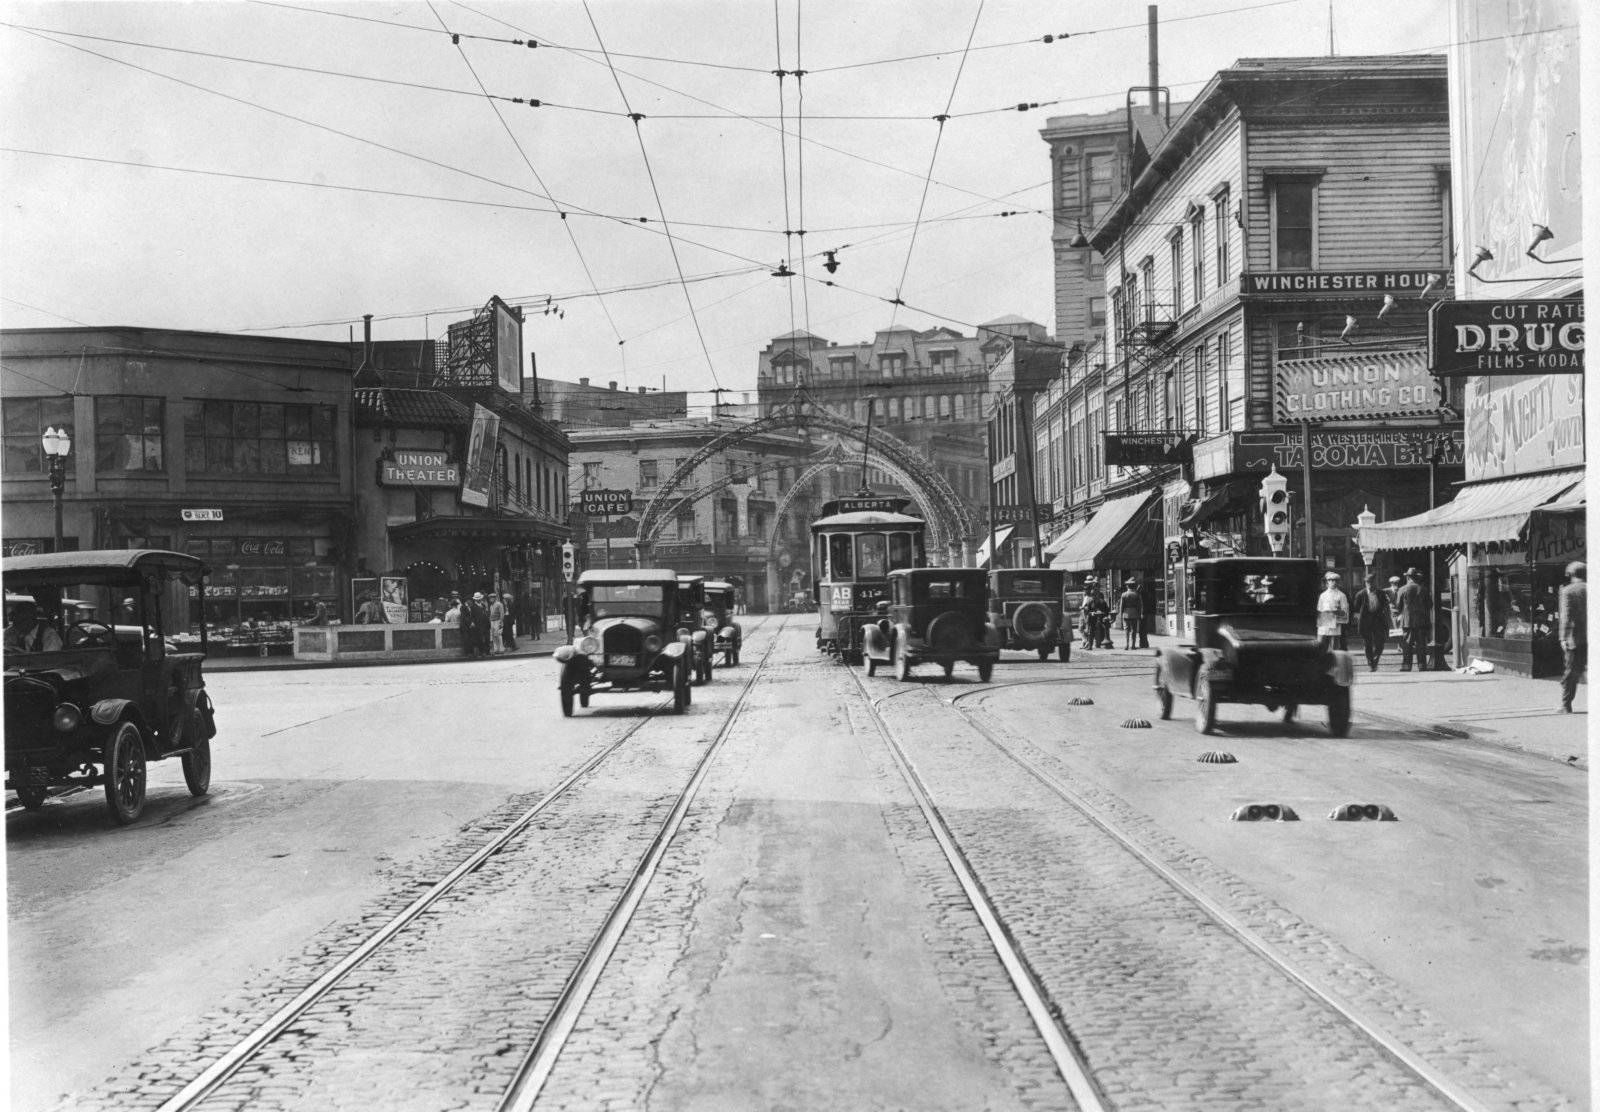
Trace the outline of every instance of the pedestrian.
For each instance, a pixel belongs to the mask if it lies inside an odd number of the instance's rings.
[[[500,655],[504,652],[503,633],[506,611],[503,601],[498,594],[490,594],[488,605],[488,634],[490,655]]]
[[[1376,671],[1387,641],[1393,619],[1388,594],[1377,586],[1377,576],[1369,571],[1364,578],[1365,587],[1356,595],[1352,610],[1357,629],[1364,642],[1365,655],[1371,671]]]
[[[1100,647],[1113,648],[1104,626],[1109,614],[1109,605],[1095,577],[1091,576],[1085,580],[1085,587],[1081,607],[1082,626],[1086,633],[1085,648],[1092,649]]]
[[[1422,582],[1422,573],[1414,566],[1405,572],[1407,582],[1397,593],[1397,607],[1402,635],[1402,662],[1399,670],[1403,672],[1411,671],[1414,657],[1419,671],[1426,671],[1429,667],[1425,645],[1431,622],[1432,598],[1428,589]]]
[[[461,604],[457,611],[461,643],[464,656],[470,658],[478,656],[477,627],[475,619],[475,612],[481,593]]]
[[[1317,607],[1317,631],[1324,649],[1346,650],[1345,627],[1350,617],[1350,604],[1341,587],[1341,577],[1339,573],[1330,571],[1324,575],[1324,589],[1319,597]]]
[[[307,623],[313,626],[326,626],[329,620],[328,609],[319,594],[314,594],[311,599],[312,615]]]
[[[386,624],[386,615],[382,605],[375,596],[369,593],[363,596],[363,600],[355,616],[355,623],[360,624]]]
[[[514,615],[515,608],[513,595],[508,593],[503,595],[504,611],[504,616],[502,624],[502,640],[506,652],[513,651],[517,648],[514,635],[516,626]]]
[[[1133,650],[1138,648],[1138,634],[1142,624],[1143,608],[1142,598],[1138,590],[1137,580],[1130,576],[1125,582],[1125,589],[1119,598],[1118,610],[1124,633],[1124,650]]]
[[[475,592],[470,605],[470,613],[476,656],[488,656],[491,650],[489,610],[485,595],[481,592]]]
[[[1564,672],[1562,682],[1562,713],[1572,713],[1572,706],[1578,684],[1586,669],[1587,640],[1586,631],[1586,563],[1575,561],[1568,564],[1565,571],[1568,582],[1561,588],[1559,598],[1559,636],[1564,655]]]

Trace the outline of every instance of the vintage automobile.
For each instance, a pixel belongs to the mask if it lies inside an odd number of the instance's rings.
[[[712,649],[713,656],[720,655],[725,666],[738,665],[742,643],[742,628],[732,617],[735,609],[736,589],[733,584],[725,581],[710,580],[705,583],[705,606],[703,611],[705,628],[714,639]]]
[[[147,762],[179,756],[188,790],[197,797],[209,791],[214,714],[201,671],[207,651],[204,613],[206,564],[188,554],[155,550],[107,550],[13,556],[0,563],[6,590],[4,648],[5,782],[27,810],[42,807],[52,788],[103,786],[111,817],[121,826],[137,821],[146,803]]]
[[[1262,704],[1270,711],[1283,710],[1285,721],[1292,721],[1302,705],[1325,705],[1330,733],[1345,737],[1350,727],[1353,662],[1349,652],[1325,648],[1316,633],[1316,603],[1322,588],[1323,570],[1315,560],[1266,557],[1234,557],[1195,560],[1193,578],[1194,642],[1159,649],[1154,682],[1161,718],[1170,718],[1175,692],[1195,699],[1195,727],[1204,734],[1214,731],[1220,703]]]
[[[553,655],[559,666],[560,705],[564,716],[572,715],[574,697],[586,708],[593,693],[672,692],[674,713],[682,713],[692,698],[692,640],[678,637],[678,576],[666,569],[632,569],[583,571],[577,582],[576,625],[572,643],[557,648]]]
[[[706,594],[706,582],[703,576],[679,574],[677,578],[678,587],[676,636],[681,640],[687,639],[690,644],[690,669],[693,682],[704,684],[710,683],[713,677],[713,635],[701,626]]]
[[[983,568],[945,568],[899,569],[888,574],[890,598],[878,604],[879,618],[863,629],[863,649],[868,675],[874,675],[879,664],[892,664],[896,678],[905,681],[915,664],[938,663],[948,677],[959,660],[975,665],[982,681],[989,681],[1000,652],[1000,636],[988,616],[988,577]]]
[[[999,633],[1002,648],[1037,652],[1041,661],[1048,660],[1053,651],[1058,651],[1061,662],[1070,662],[1073,634],[1070,616],[1064,612],[1064,572],[1060,569],[1031,568],[1027,569],[996,569],[989,573],[989,618]]]

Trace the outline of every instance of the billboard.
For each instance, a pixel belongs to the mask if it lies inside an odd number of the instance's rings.
[[[1583,378],[1577,375],[1474,376],[1466,380],[1464,399],[1468,450],[1465,459],[1465,479],[1469,482],[1585,464]]]
[[[1583,374],[1585,364],[1584,301],[1576,298],[1552,300],[1489,300],[1437,302],[1429,311],[1429,361],[1433,374],[1442,378],[1480,375]]]
[[[1284,423],[1306,420],[1351,419],[1372,420],[1437,414],[1441,399],[1438,385],[1430,375],[1423,352],[1396,351],[1359,355],[1341,355],[1299,360],[1280,360],[1275,369],[1274,391],[1275,421]]]
[[[475,404],[466,462],[466,471],[462,484],[460,499],[463,504],[487,508],[490,492],[492,486],[498,436],[499,416],[480,404]]]
[[[493,316],[493,353],[492,360],[498,385],[504,390],[515,395],[521,392],[522,322],[504,302],[495,296],[490,303]]]

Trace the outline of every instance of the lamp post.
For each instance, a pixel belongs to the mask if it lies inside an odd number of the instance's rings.
[[[1365,548],[1363,538],[1363,528],[1376,523],[1376,515],[1371,512],[1369,507],[1364,506],[1363,511],[1357,515],[1357,521],[1352,525],[1356,532],[1358,550],[1361,556],[1363,566],[1370,570],[1370,557]]]
[[[1429,662],[1428,666],[1431,670],[1444,671],[1450,669],[1444,658],[1445,647],[1438,639],[1442,613],[1440,604],[1441,594],[1438,579],[1438,549],[1432,546],[1429,550],[1429,585],[1432,601],[1428,646]],[[1436,509],[1437,489],[1437,469],[1453,446],[1452,439],[1448,433],[1439,433],[1431,438],[1429,446],[1429,510]]]
[[[62,549],[64,542],[63,515],[63,498],[67,459],[73,443],[66,428],[47,427],[42,437],[42,446],[48,461],[50,482],[54,506],[54,550],[59,553]]]

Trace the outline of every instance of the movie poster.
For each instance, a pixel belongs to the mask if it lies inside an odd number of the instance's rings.
[[[461,503],[487,508],[492,484],[500,417],[480,404],[475,404],[473,420],[461,493]]]

